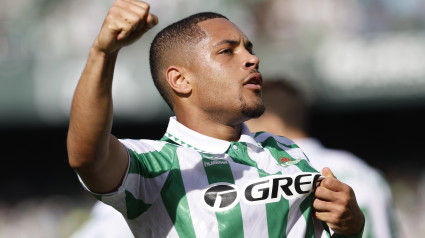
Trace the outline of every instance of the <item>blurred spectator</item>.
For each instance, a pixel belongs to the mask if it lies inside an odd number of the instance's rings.
[[[247,124],[251,131],[265,131],[279,135],[285,136],[293,140],[306,154],[313,166],[319,171],[324,167],[329,167],[338,179],[352,187],[356,195],[357,201],[365,216],[366,220],[365,228],[363,237],[380,237],[385,238],[392,237],[396,237],[395,233],[394,218],[392,214],[392,196],[391,191],[387,183],[379,171],[347,151],[330,149],[324,147],[317,139],[309,137],[306,127],[307,123],[308,106],[300,91],[283,79],[276,79],[263,82],[263,100],[266,107],[266,111],[260,118],[248,120]]]

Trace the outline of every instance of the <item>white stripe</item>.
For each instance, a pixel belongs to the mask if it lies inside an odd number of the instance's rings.
[[[140,216],[135,219],[127,221],[130,226],[133,230],[131,231],[135,234],[143,234],[143,237],[161,238],[166,237],[179,237],[177,232],[175,228],[161,199],[159,199],[156,203],[151,206],[147,211]]]
[[[248,205],[241,200],[240,205],[243,221],[244,237],[268,237],[267,213],[265,204],[255,205]],[[242,188],[250,180],[259,178],[258,171],[256,168],[231,161],[230,164],[229,162],[235,181],[235,183],[238,188]],[[243,174],[243,179],[241,178]]]
[[[123,214],[124,217],[128,216],[127,215],[127,209],[125,201],[125,189],[121,186],[118,190],[110,195],[102,196],[102,202],[103,202],[110,205]]]
[[[205,171],[202,162],[202,158],[200,154],[192,149],[188,149],[183,147],[179,147],[176,152],[179,159],[179,163],[183,181],[189,206],[189,208],[192,218],[197,217],[203,219],[191,219],[195,230],[196,237],[219,237],[218,225],[215,213],[201,205],[202,191],[209,185]]]
[[[258,147],[248,144],[247,151],[250,158],[257,163],[257,167],[261,170],[269,174],[275,174],[279,172],[280,170],[280,166],[276,166],[277,162],[270,153],[270,151],[269,150]]]
[[[289,219],[287,225],[287,237],[305,237],[306,229],[306,222],[300,210],[299,211],[299,206],[303,200],[301,199],[297,199],[295,200],[289,200],[289,206],[290,206],[289,210],[288,219]]]
[[[283,175],[290,175],[302,172],[302,171],[299,167],[295,165],[292,165],[287,167],[279,166],[279,167]]]

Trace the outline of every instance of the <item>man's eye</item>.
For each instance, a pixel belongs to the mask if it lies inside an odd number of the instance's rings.
[[[229,48],[228,49],[224,49],[219,52],[219,54],[232,54],[233,52],[233,50]]]

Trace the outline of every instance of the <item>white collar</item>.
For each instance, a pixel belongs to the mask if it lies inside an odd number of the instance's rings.
[[[221,154],[226,152],[231,144],[231,142],[210,137],[197,132],[189,128],[178,122],[175,116],[169,118],[170,119],[167,130],[165,136],[177,143],[183,146],[194,149],[198,151],[203,152],[214,154]],[[240,138],[238,142],[244,142],[252,144],[257,145],[257,143],[246,125],[242,122],[242,129]]]

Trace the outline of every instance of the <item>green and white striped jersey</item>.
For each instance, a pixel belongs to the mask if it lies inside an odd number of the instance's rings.
[[[100,200],[112,206],[122,213],[134,235],[138,237],[270,237],[329,237],[328,228],[312,216],[313,185],[321,175],[311,167],[303,152],[289,139],[267,133],[251,134],[244,124],[239,142],[229,142],[202,135],[180,124],[173,116],[164,137],[160,141],[126,139],[120,140],[128,150],[130,162],[128,170],[121,186],[117,191],[109,194],[93,194]]]

